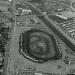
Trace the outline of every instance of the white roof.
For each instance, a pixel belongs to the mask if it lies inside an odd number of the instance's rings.
[[[21,11],[24,12],[26,11],[27,12],[33,12],[30,10],[25,9]]]

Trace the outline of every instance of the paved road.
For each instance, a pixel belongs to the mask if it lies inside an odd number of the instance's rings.
[[[30,3],[26,2],[24,2],[20,1],[23,3],[27,5],[32,11],[32,13],[38,16],[41,15],[42,15],[44,14],[40,11],[42,10],[40,10],[36,7]]]

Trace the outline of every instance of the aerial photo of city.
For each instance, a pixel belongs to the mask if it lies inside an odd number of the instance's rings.
[[[75,0],[0,0],[0,75],[75,75]]]

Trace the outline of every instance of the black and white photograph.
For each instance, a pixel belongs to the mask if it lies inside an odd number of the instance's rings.
[[[0,75],[75,75],[75,0],[0,0]]]

